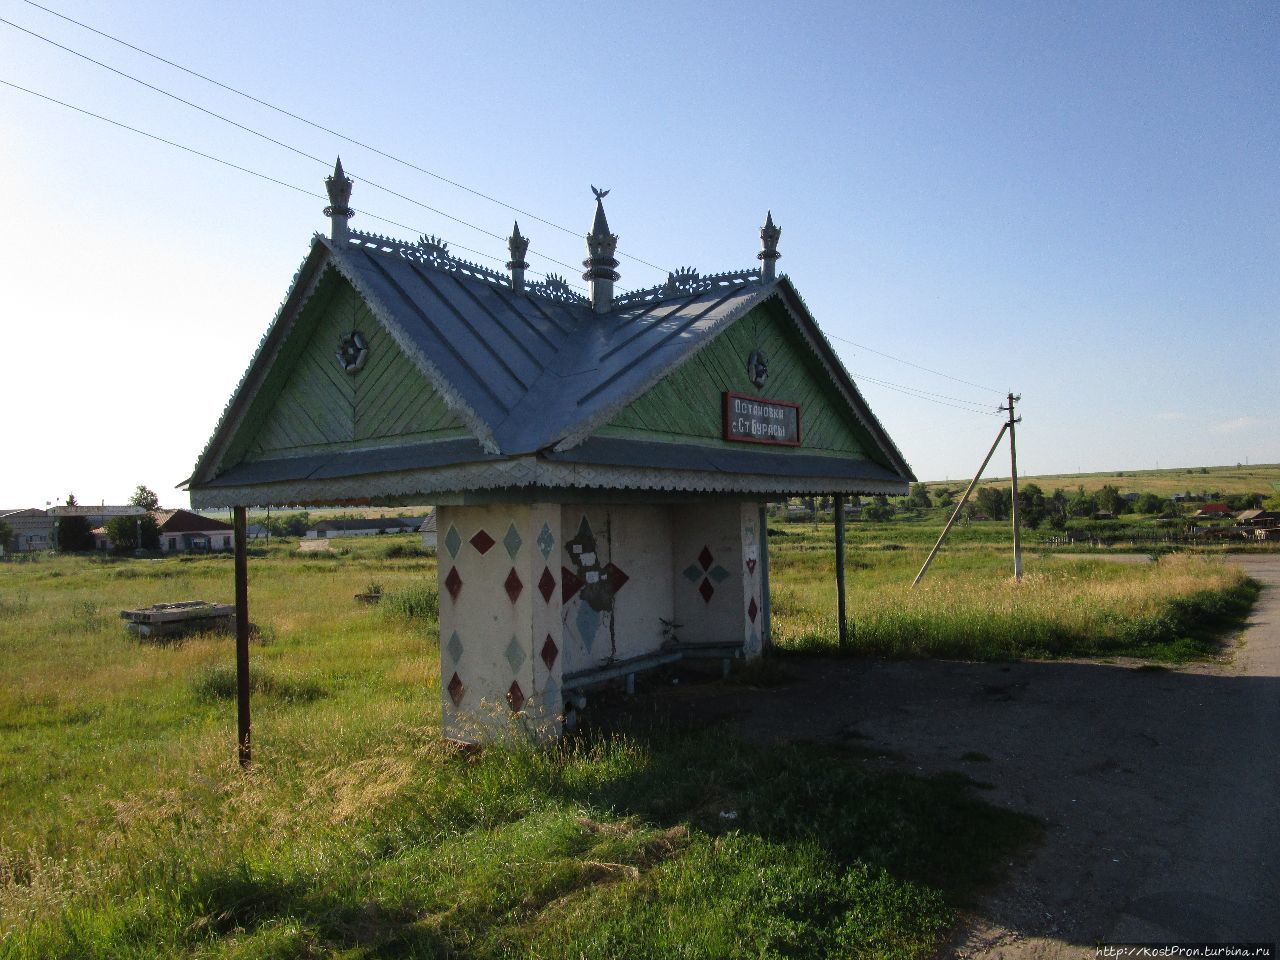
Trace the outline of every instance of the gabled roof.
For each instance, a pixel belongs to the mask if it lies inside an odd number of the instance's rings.
[[[312,481],[534,457],[580,461],[596,448],[618,461],[617,445],[583,444],[618,412],[713,341],[716,336],[757,306],[775,299],[819,359],[848,410],[869,435],[871,462],[859,466],[883,483],[902,484],[914,478],[907,463],[871,411],[787,277],[764,283],[756,270],[703,278],[690,271],[672,275],[667,285],[618,297],[612,312],[597,314],[563,282],[553,278],[518,295],[505,276],[452,258],[440,242],[426,238],[415,245],[354,232],[345,243],[317,235],[274,322],[188,482],[193,489]],[[401,349],[473,433],[476,440],[449,440],[236,464],[222,461],[293,321],[325,272],[336,269],[355,289]],[[751,472],[756,459],[744,452],[742,456],[701,458],[712,473]],[[849,466],[832,464],[808,477],[849,477]],[[806,475],[799,459],[784,475]]]
[[[162,534],[217,532],[229,532],[234,529],[231,524],[190,511],[182,509],[175,510],[157,510],[152,513]]]

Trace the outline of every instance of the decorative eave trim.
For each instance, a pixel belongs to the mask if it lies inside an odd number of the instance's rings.
[[[775,289],[781,292],[780,301],[825,367],[834,384],[844,395],[856,418],[869,433],[905,480],[913,481],[917,479],[907,461],[862,396],[855,383],[798,291],[787,275],[779,276]]]
[[[210,480],[222,465],[222,460],[259,391],[280,349],[302,311],[310,300],[324,275],[326,266],[323,254],[316,255],[320,245],[316,234],[308,252],[294,274],[286,293],[271,322],[262,336],[254,353],[221,413],[215,427],[198,458],[189,478],[178,486],[185,486]]]
[[[699,341],[671,364],[658,369],[643,380],[640,386],[628,392],[618,400],[597,412],[595,416],[580,423],[576,429],[556,443],[552,448],[557,452],[568,450],[586,441],[596,430],[612,421],[622,410],[706,349],[722,332],[756,306],[766,301],[773,292],[773,285],[761,287],[757,294],[746,299],[713,323]]]
[[[489,425],[462,397],[441,372],[409,338],[393,314],[368,288],[361,273],[345,260],[345,251],[335,248],[331,241],[318,234],[318,240],[326,246],[337,270],[353,287],[362,298],[376,318],[388,331],[399,348],[419,369],[436,390],[447,407],[461,418],[487,452],[500,455],[501,451]]]
[[[549,496],[559,491],[581,490],[705,494],[751,494],[766,497],[840,493],[901,495],[907,492],[907,482],[863,479],[811,478],[794,479],[715,472],[554,463],[532,455],[503,461],[333,479],[290,481],[241,487],[204,488],[191,491],[192,507],[320,505],[354,501],[385,500],[416,498],[429,503],[434,496],[462,494],[477,491],[521,489],[547,491]]]

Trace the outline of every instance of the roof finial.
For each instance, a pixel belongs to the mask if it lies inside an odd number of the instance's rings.
[[[591,232],[586,236],[589,258],[582,263],[587,269],[582,278],[590,282],[592,308],[597,313],[606,313],[612,308],[613,286],[620,276],[616,270],[618,262],[614,257],[618,237],[610,232],[602,201],[610,191],[597,188],[593,184],[591,188],[596,201],[596,209]]]
[[[339,156],[336,162],[333,174],[324,180],[331,204],[324,209],[324,215],[331,217],[331,237],[334,241],[345,242],[349,234],[348,221],[354,214],[349,204],[353,186],[352,178],[346,176]]]
[[[776,276],[776,260],[782,255],[776,250],[781,233],[781,228],[776,226],[769,210],[765,224],[760,231],[762,250],[757,254],[757,258],[762,261],[761,268],[761,278],[763,282],[769,282],[774,280]]]
[[[517,293],[523,293],[525,289],[525,271],[529,266],[525,259],[530,240],[521,235],[517,220],[514,224],[512,234],[508,240],[508,247],[512,259],[506,265],[511,272],[511,289]]]

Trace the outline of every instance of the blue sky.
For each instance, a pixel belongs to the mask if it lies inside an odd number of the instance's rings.
[[[1005,388],[1023,393],[1019,462],[1024,473],[1277,461],[1280,332],[1280,17],[1274,4],[588,4],[90,3],[56,0],[57,10],[574,230],[575,236],[521,217],[534,250],[577,265],[592,211],[589,183],[612,189],[606,206],[622,251],[667,268],[691,264],[706,272],[752,266],[766,209],[783,228],[781,261],[827,332],[993,389],[950,381],[847,344],[836,344],[853,374],[994,406]],[[119,500],[144,482],[170,504],[229,396],[323,218],[322,203],[0,87],[7,228],[0,235],[10,359],[0,445],[12,466],[0,478],[0,506],[36,505],[74,489],[83,501]],[[376,213],[505,260],[502,243],[368,186],[365,177],[505,237],[512,212],[206,85],[16,0],[0,0],[0,15],[325,159],[340,151],[356,182],[354,227],[407,235],[368,218]],[[324,168],[172,102],[0,23],[0,77],[319,192]],[[998,427],[997,418],[930,403],[864,379],[863,391],[922,479],[970,475]],[[649,285],[664,274],[624,258],[622,289]]]

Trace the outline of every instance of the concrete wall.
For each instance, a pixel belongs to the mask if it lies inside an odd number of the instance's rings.
[[[474,743],[513,731],[530,730],[538,739],[558,735],[560,728],[562,659],[560,576],[557,561],[560,543],[560,508],[556,505],[514,505],[441,507],[438,514],[442,711],[445,737]]]
[[[759,503],[729,503],[673,507],[673,532],[674,607],[680,641],[687,643],[743,643],[748,657],[760,654],[763,604],[760,550]]]
[[[560,733],[564,675],[656,652],[666,640],[663,620],[677,622],[676,636],[682,644],[741,644],[748,657],[760,654],[763,623],[762,566],[760,555],[759,504],[728,502],[685,506],[516,504],[438,508],[442,710],[445,737],[475,743],[516,730],[544,739]]]
[[[562,576],[568,585],[562,611],[566,674],[655,651],[662,644],[663,619],[670,621],[673,614],[671,567],[671,513],[668,507],[637,505],[586,506],[566,504],[562,509]]]

